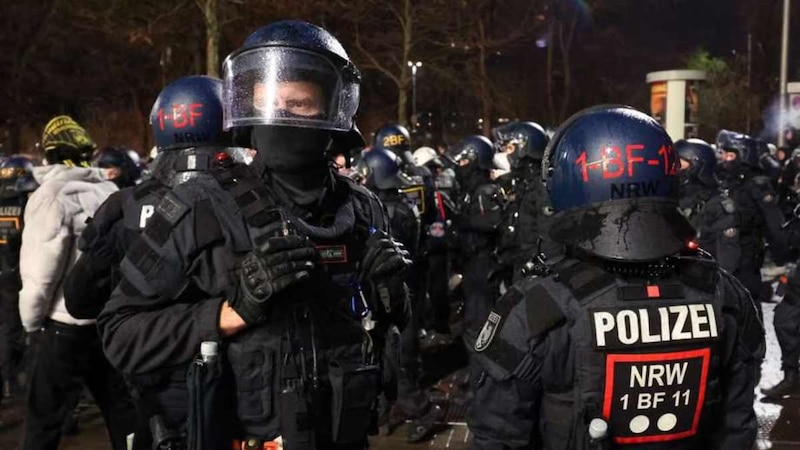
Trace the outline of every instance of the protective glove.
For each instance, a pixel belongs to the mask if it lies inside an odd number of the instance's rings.
[[[267,319],[271,301],[274,297],[300,281],[309,277],[318,258],[318,251],[314,248],[306,237],[293,235],[273,237],[268,239],[245,258],[238,270],[238,282],[235,294],[228,298],[231,308],[238,313],[247,325],[259,324]]]
[[[409,258],[409,253],[400,242],[393,239],[386,233],[382,231],[375,231],[367,241],[365,255],[360,264],[359,277],[359,282],[370,301],[373,310],[377,310],[379,316],[392,314],[398,326],[402,327],[407,318],[408,306],[408,292],[404,282],[408,268],[411,266],[412,262]]]

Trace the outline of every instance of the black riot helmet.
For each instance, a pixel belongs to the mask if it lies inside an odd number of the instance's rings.
[[[398,124],[386,124],[376,132],[373,143],[373,148],[381,148],[390,151],[402,159],[402,164],[415,165],[411,149],[410,134],[406,127]]]
[[[678,252],[695,236],[695,232],[678,210],[678,159],[671,140],[661,125],[651,117],[630,107],[613,105],[602,105],[577,112],[556,131],[545,152],[542,173],[555,214],[554,219],[559,226],[551,228],[551,237],[556,241],[604,259],[631,262],[655,261]]]
[[[695,180],[707,186],[714,186],[718,184],[715,175],[715,170],[717,162],[716,154],[713,148],[706,142],[700,139],[693,139],[675,141],[675,149],[680,159],[685,160],[690,166],[682,171],[685,175],[685,181],[688,182]]]
[[[494,156],[497,152],[493,143],[486,137],[479,135],[473,135],[467,137],[452,148],[456,155],[455,159],[460,165],[471,164],[475,164],[482,169],[489,170],[493,170],[498,168],[495,164]]]
[[[96,145],[85,129],[76,122],[71,117],[62,115],[55,117],[48,122],[44,129],[42,137],[42,147],[45,153],[45,159],[48,164],[62,164],[73,167],[89,167],[90,161]]]
[[[136,162],[130,155],[131,150],[121,147],[106,147],[99,150],[93,155],[92,162],[92,166],[107,169],[117,169],[118,175],[111,180],[121,188],[133,186],[141,176],[141,169]]]
[[[775,180],[779,177],[782,169],[782,165],[774,155],[770,148],[770,144],[760,139],[756,139],[756,143],[758,151],[758,167],[769,177]]]
[[[16,197],[25,193],[34,191],[38,186],[33,177],[33,164],[28,158],[18,155],[14,155],[4,160],[0,165],[0,198],[9,198]]]
[[[151,109],[150,122],[158,154],[150,168],[150,172],[154,178],[169,186],[173,187],[210,169],[214,162],[215,154],[233,145],[232,134],[223,130],[222,80],[207,76],[186,76],[173,81],[162,90]]]
[[[224,129],[257,125],[277,125],[348,132],[353,128],[353,119],[359,103],[360,74],[337,39],[324,29],[303,21],[281,21],[260,28],[250,35],[240,48],[227,57],[223,64],[224,82]]]
[[[549,137],[543,127],[536,123],[532,122],[512,122],[492,129],[492,136],[502,148],[511,143],[515,148],[514,152],[509,154],[509,159],[514,168],[519,167],[521,160],[541,161],[544,155],[544,151],[549,141]]]
[[[757,140],[748,135],[727,130],[721,130],[718,134],[716,140],[716,144],[718,148],[728,152],[732,152],[737,154],[737,158],[736,162],[753,168],[758,168],[759,154]]]
[[[243,144],[257,149],[256,161],[277,170],[305,173],[310,166],[318,168],[327,161],[331,147],[336,146],[336,152],[344,152],[364,142],[355,126],[354,117],[360,100],[360,74],[337,39],[320,27],[301,21],[281,21],[260,28],[250,35],[241,46],[225,59],[223,66],[223,79],[224,127],[250,139]]]
[[[155,145],[159,152],[205,146],[226,147],[231,145],[231,136],[223,128],[222,80],[207,76],[185,76],[174,81],[163,88],[151,109],[150,119]]]
[[[371,180],[378,189],[396,189],[408,186],[412,184],[410,180],[401,172],[399,157],[390,151],[382,148],[374,148],[368,152],[365,152],[363,159],[369,170]]]

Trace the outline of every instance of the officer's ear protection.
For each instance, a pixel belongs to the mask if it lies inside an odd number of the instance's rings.
[[[559,143],[565,133],[571,126],[576,121],[584,116],[596,111],[603,110],[620,108],[636,110],[633,107],[619,104],[601,104],[579,111],[571,116],[559,127],[551,138],[545,149],[542,161],[541,178],[542,183],[545,183],[552,174],[553,169],[551,163],[551,159],[554,150]]]

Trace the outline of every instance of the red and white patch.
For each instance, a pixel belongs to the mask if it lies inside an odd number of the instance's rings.
[[[606,360],[605,386],[603,408],[603,416],[608,421],[612,438],[617,444],[636,444],[672,441],[696,435],[705,398],[710,357],[710,348],[664,353],[632,354],[608,354]]]

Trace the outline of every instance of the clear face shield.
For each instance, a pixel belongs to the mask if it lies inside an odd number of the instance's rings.
[[[223,65],[224,128],[260,125],[279,125],[339,131],[349,131],[352,126],[352,118],[358,106],[359,98],[359,86],[357,77],[342,76],[348,72],[323,55],[303,50],[279,47],[261,47],[248,50],[227,59]]]

